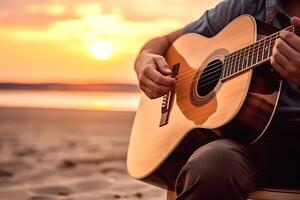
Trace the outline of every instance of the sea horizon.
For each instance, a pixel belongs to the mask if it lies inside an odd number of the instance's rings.
[[[111,90],[98,91],[62,90],[40,90],[22,89],[0,89],[0,107],[17,108],[34,108],[57,109],[70,109],[83,110],[106,111],[116,111],[135,112],[139,104],[140,92],[136,91],[123,91]]]
[[[127,83],[111,83],[107,82],[103,83],[65,83],[55,82],[37,83],[15,82],[0,82],[0,91],[3,90],[52,90],[73,91],[107,91],[114,92],[112,91],[121,92],[139,92],[139,86],[135,84]]]

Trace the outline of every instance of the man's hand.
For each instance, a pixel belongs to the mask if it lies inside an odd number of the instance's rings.
[[[179,37],[183,34],[183,30],[180,29],[161,37],[154,38],[144,45],[136,59],[135,64],[135,68],[139,82],[139,86],[143,91],[149,98],[154,99],[162,96],[166,94],[175,87],[176,81],[174,78],[169,77],[172,73],[165,59],[162,55],[165,55],[171,44]]]
[[[273,49],[273,54],[271,58],[271,64],[277,72],[285,78],[298,86],[300,86],[300,37],[293,33],[286,31],[281,31],[281,32],[278,39],[277,40]],[[293,17],[291,21],[293,26],[296,28],[300,29],[300,18],[296,17]]]
[[[142,53],[137,57],[138,63],[142,66],[138,66],[137,69],[138,69],[137,74],[139,82],[139,86],[143,91],[150,99],[154,99],[162,96],[166,94],[171,90],[173,89],[177,81],[173,78],[169,77],[172,73],[164,57],[162,56],[149,53]]]

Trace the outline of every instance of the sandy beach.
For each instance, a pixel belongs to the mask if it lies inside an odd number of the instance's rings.
[[[134,116],[134,112],[106,112],[52,109],[10,108],[0,108],[0,200],[91,200],[134,199],[162,200],[166,199],[164,191],[132,179],[126,172],[126,154],[130,132]]]

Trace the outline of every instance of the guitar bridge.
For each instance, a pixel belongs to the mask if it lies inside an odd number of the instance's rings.
[[[163,96],[161,110],[161,117],[159,126],[161,127],[169,123],[168,122],[168,121],[172,105],[174,101],[175,91],[173,90],[167,94]],[[178,63],[172,67],[172,73],[171,77],[174,78],[178,75],[180,64]]]

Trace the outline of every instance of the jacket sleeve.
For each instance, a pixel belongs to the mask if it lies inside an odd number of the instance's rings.
[[[253,15],[256,10],[257,4],[255,0],[224,0],[218,4],[215,8],[205,11],[203,15],[197,20],[193,22],[184,28],[184,33],[197,33],[203,35],[207,37],[211,37],[215,35],[219,32],[229,23],[234,19],[239,16],[243,14],[248,14]]]

